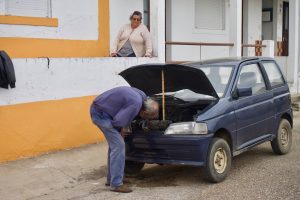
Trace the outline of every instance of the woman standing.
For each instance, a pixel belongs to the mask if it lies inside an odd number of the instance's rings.
[[[130,17],[130,19],[131,23],[129,24],[124,25],[119,31],[117,35],[117,37],[112,47],[111,56],[114,57],[151,57],[152,55],[152,44],[150,34],[146,26],[142,24],[141,23],[142,17],[142,13],[138,11],[134,11]]]

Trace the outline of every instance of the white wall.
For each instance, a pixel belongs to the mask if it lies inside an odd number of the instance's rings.
[[[242,44],[241,46],[242,40],[242,0],[230,0],[229,3],[229,16],[230,20],[229,27],[229,41],[231,41],[234,45],[233,47],[229,48],[229,55],[232,57],[239,57],[241,56],[242,48]]]
[[[4,5],[5,0],[0,0],[0,15],[4,15],[5,13],[5,3]]]
[[[167,41],[194,42],[229,42],[229,32],[228,28],[229,18],[229,1],[225,0],[225,30],[222,31],[218,30],[201,30],[195,28],[195,7],[194,0],[167,0],[166,4],[167,8],[167,19],[166,23],[167,29]],[[200,59],[200,46],[174,46],[166,48],[169,54],[171,48],[171,56],[167,54],[169,60],[179,61],[180,60],[187,60],[191,61]],[[229,47],[207,47],[203,46],[201,49],[201,58],[203,59],[216,57],[216,55],[219,57],[229,56]]]
[[[28,25],[10,25],[0,24],[0,37],[21,37],[38,38],[61,39],[86,40],[98,40],[98,0],[84,0],[86,1],[78,0],[52,0],[52,18],[58,18],[59,27],[34,26]],[[4,4],[4,0],[0,0],[0,14],[1,12],[1,5],[5,5]],[[3,6],[2,7],[2,14],[3,12]]]
[[[156,63],[164,61],[164,19],[164,2],[157,0],[152,0],[152,19],[153,33],[156,37],[154,41],[156,46],[155,50],[159,56],[151,58],[112,58],[108,57],[104,58],[50,58],[50,63],[48,67],[47,59],[41,58],[13,59],[16,76],[16,88],[7,90],[0,87],[0,105],[6,105],[42,101],[96,95],[110,88],[126,84],[128,84],[117,74],[127,68],[135,65],[147,63]],[[135,10],[142,11],[143,1],[135,0],[112,0],[110,6],[110,14],[111,38],[115,35],[122,24],[129,23],[129,16]],[[76,12],[81,2],[87,4],[86,2],[76,0],[72,6],[73,12],[69,11],[65,7],[60,7],[60,9],[53,13],[54,18],[57,13],[64,13],[66,16]],[[88,7],[94,10],[97,14],[98,4],[91,3]],[[90,25],[94,26],[98,35],[98,22],[95,26],[92,21]],[[19,30],[30,28],[34,27],[21,26]],[[3,32],[4,25],[0,25],[0,32]],[[81,13],[88,12],[88,9],[82,9]],[[14,31],[17,30],[15,25],[6,25],[14,27]],[[31,36],[36,36],[36,32],[32,32]],[[60,0],[53,0],[53,2],[60,3]],[[96,0],[88,0],[94,2],[99,2]],[[15,35],[11,33],[10,37]],[[67,11],[63,12],[63,8]],[[89,15],[93,15],[93,11]],[[77,28],[82,28],[82,25]]]
[[[243,43],[246,44],[255,44],[256,39],[257,40],[261,40],[262,30],[262,0],[244,0],[243,2],[244,9],[243,7],[244,12],[243,19],[243,27],[244,25],[243,32]],[[255,56],[255,48],[244,48],[244,52],[243,50],[245,56]]]
[[[298,32],[297,30],[298,38],[298,60],[297,69],[295,71],[296,75],[295,73],[296,82],[295,80],[296,84],[295,85],[296,89],[296,93],[300,94],[300,53],[299,49],[300,45],[300,4],[298,1]]]
[[[158,62],[157,58],[104,58],[74,58],[50,59],[50,64],[48,69],[47,59],[37,58],[39,59],[13,59],[16,77],[16,88],[7,90],[7,89],[0,88],[0,106],[5,105],[30,102],[50,100],[96,95],[110,88],[122,85],[127,85],[123,78],[118,75],[119,72],[131,66],[152,62]]]
[[[157,56],[159,60],[159,62],[165,62],[165,11],[165,1],[157,0],[151,0],[150,3],[150,31],[153,43],[153,56]]]
[[[299,38],[298,26],[299,24],[299,10],[300,12],[299,5],[299,1],[297,0],[290,0],[289,3],[289,45],[288,43],[289,48],[288,65],[287,63],[288,69],[288,75],[287,73],[288,80],[290,80],[295,84],[293,85],[297,85],[298,72],[299,64],[298,54],[299,50],[299,44],[298,46]]]
[[[276,44],[276,41],[282,41],[282,35],[283,11],[283,0],[274,0],[273,3],[273,21],[274,19],[273,26],[273,38],[275,41]]]

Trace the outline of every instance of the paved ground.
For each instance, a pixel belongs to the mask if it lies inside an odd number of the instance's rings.
[[[180,200],[207,199],[239,200],[264,199],[288,199],[292,200],[300,199],[300,112],[295,112],[295,116],[294,120],[295,124],[293,138],[293,146],[291,152],[284,156],[277,156],[273,154],[269,143],[263,144],[249,151],[234,158],[232,165],[232,169],[228,177],[224,182],[217,184],[212,184],[206,183],[203,179],[203,170],[195,167],[147,165],[139,176],[128,178],[134,191],[133,193],[127,194],[120,194],[111,192],[104,185],[105,179],[106,143],[50,154],[34,158],[21,160],[0,165],[0,200],[16,200],[20,199],[29,200],[62,200],[67,199],[71,200],[108,199],[113,200],[126,199],[130,200],[139,199],[157,199],[161,200],[168,199]]]

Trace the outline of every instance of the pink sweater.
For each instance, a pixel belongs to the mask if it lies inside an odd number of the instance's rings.
[[[145,25],[141,24],[136,28],[134,29],[131,28],[131,24],[126,24],[120,29],[114,42],[111,51],[111,53],[116,53],[121,49],[128,39],[129,39],[130,42],[133,50],[136,56],[137,57],[152,56],[152,45],[150,33]]]

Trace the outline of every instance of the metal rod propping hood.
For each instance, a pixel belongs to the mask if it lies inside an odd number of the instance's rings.
[[[162,110],[163,120],[165,120],[165,94],[164,79],[164,71],[162,68],[161,72],[162,86]]]

